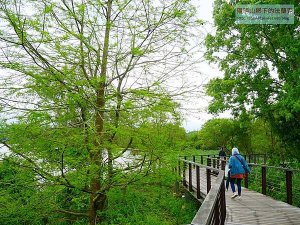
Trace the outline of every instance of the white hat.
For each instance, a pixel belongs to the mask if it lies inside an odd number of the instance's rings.
[[[235,146],[232,150],[232,155],[240,154],[239,153],[239,152],[237,148]]]

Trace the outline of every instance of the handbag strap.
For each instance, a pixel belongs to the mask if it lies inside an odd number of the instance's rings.
[[[234,155],[240,162],[242,165],[243,169],[244,169],[246,174],[249,173],[251,172],[247,169],[247,168],[243,163],[239,157],[236,156],[238,155]]]
[[[242,164],[243,168],[245,167],[243,163],[242,162],[239,157],[236,156],[238,155],[234,155],[240,162]]]

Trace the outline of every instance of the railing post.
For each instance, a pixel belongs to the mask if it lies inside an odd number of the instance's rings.
[[[248,179],[249,175],[250,174],[247,174],[244,180],[245,189],[246,188],[248,188],[249,178]]]
[[[196,159],[195,161],[195,155],[193,155],[193,161],[195,164]],[[193,165],[193,168],[195,168],[195,165]]]
[[[207,180],[207,192],[208,194],[211,188],[211,174],[210,169],[207,168],[206,170]]]
[[[213,168],[216,168],[216,158],[213,158]]]
[[[223,160],[221,160],[221,170],[223,170],[224,172],[226,163],[226,158],[225,156]]]
[[[201,198],[200,193],[200,168],[197,164],[196,169],[196,179],[197,193],[197,198],[200,199]]]
[[[192,165],[193,164],[189,163],[189,190],[191,193],[193,189],[192,188]]]
[[[201,155],[201,163],[203,166],[203,155]]]
[[[181,166],[181,160],[178,160],[178,173],[180,177],[181,173],[181,169],[180,164]]]
[[[224,225],[226,217],[226,205],[225,190],[225,183],[224,183],[221,188],[221,205],[222,203],[221,210],[221,225]],[[222,181],[225,182],[225,181],[226,180]]]
[[[287,203],[291,205],[292,205],[292,171],[288,170],[286,170],[286,185],[287,199]]]
[[[262,166],[262,194],[266,195],[266,166]]]
[[[186,179],[186,163],[184,160],[183,169],[183,186],[187,187],[185,186],[187,186]],[[186,161],[186,156],[184,158]]]
[[[220,195],[219,198],[216,203],[214,210],[214,217],[215,219],[214,224],[220,224],[220,210],[219,212],[221,204],[220,199]]]
[[[207,166],[211,167],[211,159],[208,155],[207,160]]]

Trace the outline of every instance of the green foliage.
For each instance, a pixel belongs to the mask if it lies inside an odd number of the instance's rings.
[[[38,191],[43,189],[42,184],[35,178],[34,173],[31,169],[22,170],[13,165],[16,163],[17,159],[7,159],[0,162],[0,206],[0,219],[1,223],[9,225],[18,224],[41,224],[50,217],[50,212],[52,208],[52,203],[53,199],[51,198],[44,192]]]
[[[134,48],[133,48],[131,52],[132,54],[132,55],[136,56],[140,56],[143,55],[143,52],[140,48],[136,47]]]
[[[187,145],[195,147],[197,146],[201,149],[217,149],[222,146],[228,148],[227,154],[231,154],[230,149],[235,146],[239,148],[244,154],[257,153],[267,153],[273,158],[277,158],[282,162],[287,159],[286,150],[281,146],[279,137],[274,132],[269,122],[265,120],[254,118],[244,111],[238,119],[213,119],[205,123],[201,130],[197,132],[193,132],[188,135],[187,141]]]
[[[45,14],[49,13],[54,9],[52,8],[56,5],[53,3],[49,5],[46,5],[44,11]]]
[[[285,4],[295,4],[295,18],[295,23],[290,25],[244,25],[235,23],[234,7],[223,0],[216,0],[214,10],[214,19],[217,30],[215,35],[209,34],[206,39],[207,52],[206,56],[209,61],[218,62],[221,68],[224,72],[224,78],[213,79],[207,86],[207,94],[213,97],[213,100],[209,107],[210,112],[217,113],[230,109],[235,117],[238,117],[245,111],[268,122],[271,126],[272,133],[280,137],[281,146],[287,149],[287,153],[290,158],[299,157],[300,136],[299,123],[300,76],[299,57],[300,45],[299,26],[300,22],[298,18],[300,12],[299,4],[296,5],[294,0],[285,1]],[[256,3],[256,1],[245,0],[238,2],[242,4]],[[277,0],[275,1],[264,1],[264,3],[280,4],[282,1]]]
[[[3,176],[18,184],[20,195],[16,195],[8,188],[3,189],[3,205],[7,205],[8,213],[1,209],[1,216],[5,224],[42,224],[45,217],[49,224],[87,224],[87,212],[105,211],[105,205],[111,196],[105,197],[111,188],[118,194],[118,188],[126,187],[155,172],[160,180],[165,175],[162,171],[170,166],[184,145],[185,131],[179,125],[181,120],[178,105],[173,98],[184,91],[173,89],[171,95],[167,89],[169,81],[182,74],[183,69],[191,64],[191,55],[189,50],[178,53],[178,49],[191,49],[188,37],[192,36],[191,28],[197,26],[194,6],[188,0],[156,1],[145,1],[143,5],[139,0],[103,1],[84,1],[80,3],[54,0],[44,1],[23,0],[14,2],[5,0],[0,5],[0,16],[2,23],[0,30],[0,37],[3,48],[0,59],[0,68],[7,73],[0,82],[2,100],[0,116],[9,119],[1,124],[1,141],[10,154],[5,160],[17,171],[14,181],[8,173]],[[43,198],[44,206],[37,210],[38,197]],[[98,219],[99,224],[104,219],[90,214],[89,221]],[[24,210],[16,210],[22,200],[24,198]],[[149,223],[158,223],[159,219],[150,216]],[[180,88],[191,89],[189,85],[184,85]],[[30,185],[30,190],[25,189],[26,184]],[[32,183],[25,179],[33,179]],[[25,176],[27,171],[29,178]]]
[[[109,196],[108,209],[105,215],[107,224],[147,224],[151,225],[158,224],[156,225],[165,224],[183,224],[190,223],[197,211],[197,204],[194,202],[180,197],[176,197],[172,192],[175,180],[173,175],[169,172],[164,174],[160,181],[157,176],[151,176],[136,184],[137,185],[127,187],[121,190],[119,189],[114,189],[110,191]]]
[[[234,139],[235,133],[236,131],[235,126],[236,126],[233,120],[229,119],[212,119],[205,123],[203,127],[199,132],[199,140],[201,148],[202,149],[218,149],[218,147],[225,147],[232,148],[234,145],[235,140]]]
[[[273,168],[267,168],[266,192],[266,196],[267,195],[275,199],[280,201],[287,202],[286,185],[286,171],[281,169]],[[249,189],[256,191],[260,193],[262,192],[262,186],[261,167],[253,166],[251,169],[251,173],[249,176]],[[300,208],[300,191],[299,187],[300,181],[300,171],[294,171],[292,177],[292,187],[293,205]],[[274,162],[271,161],[267,163],[274,167]],[[278,167],[283,165],[276,164]]]

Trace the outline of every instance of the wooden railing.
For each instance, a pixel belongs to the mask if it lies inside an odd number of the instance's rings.
[[[226,217],[225,191],[224,178],[224,172],[222,172],[225,168],[228,158],[221,159],[215,155],[196,155],[192,156],[183,156],[179,158],[178,171],[182,178],[183,185],[198,199],[204,198],[203,202],[192,222],[192,224],[203,225],[223,225]],[[263,193],[262,194],[270,196],[278,200],[284,201],[295,206],[300,207],[300,170],[265,165],[267,157],[263,154],[257,154],[253,155],[246,155],[244,157],[254,163],[248,163],[251,168],[251,174],[244,179],[244,187]],[[201,190],[200,185],[201,179],[200,174],[200,170],[205,171],[202,175],[206,176],[206,190]],[[211,184],[212,176],[217,176],[217,177],[213,185]],[[194,182],[195,187],[193,187],[193,177],[197,177]],[[253,162],[259,162],[264,164],[257,164]],[[192,176],[193,171],[197,176]]]
[[[205,166],[195,162],[187,160],[187,156],[179,159],[178,170],[179,174],[182,175],[182,182],[185,187],[192,193],[196,192],[195,198],[200,199],[203,197],[203,193],[207,193],[205,198],[202,204],[194,218],[191,224],[204,225],[223,225],[225,221],[226,215],[225,191],[224,178],[224,173],[223,171],[209,166]],[[200,170],[204,170],[206,177],[206,190],[201,190],[200,181],[201,183]],[[193,187],[193,172],[197,173],[196,174],[196,188]],[[216,175],[217,177],[213,185],[211,183],[211,175]],[[188,176],[186,176],[186,172],[188,169]],[[188,181],[186,178],[188,177]]]
[[[242,155],[248,163],[261,164],[266,164],[268,158],[266,154],[262,154],[254,153],[252,154]],[[180,158],[184,158],[194,162],[197,162],[203,165],[207,165],[207,159],[210,158],[219,158],[217,154],[205,154],[207,155],[202,155],[184,156],[179,156]],[[224,157],[229,159],[230,156],[226,157]]]
[[[263,194],[285,202],[291,205],[296,205],[294,206],[300,207],[300,189],[299,185],[300,179],[300,170],[280,167],[270,166],[263,164],[248,163],[249,167],[251,168],[251,172],[249,176],[244,179],[244,187],[260,192]],[[224,168],[219,165],[227,163],[227,159],[221,159],[218,157],[214,158],[212,157],[208,157],[207,160],[212,167],[215,168],[224,170]]]

